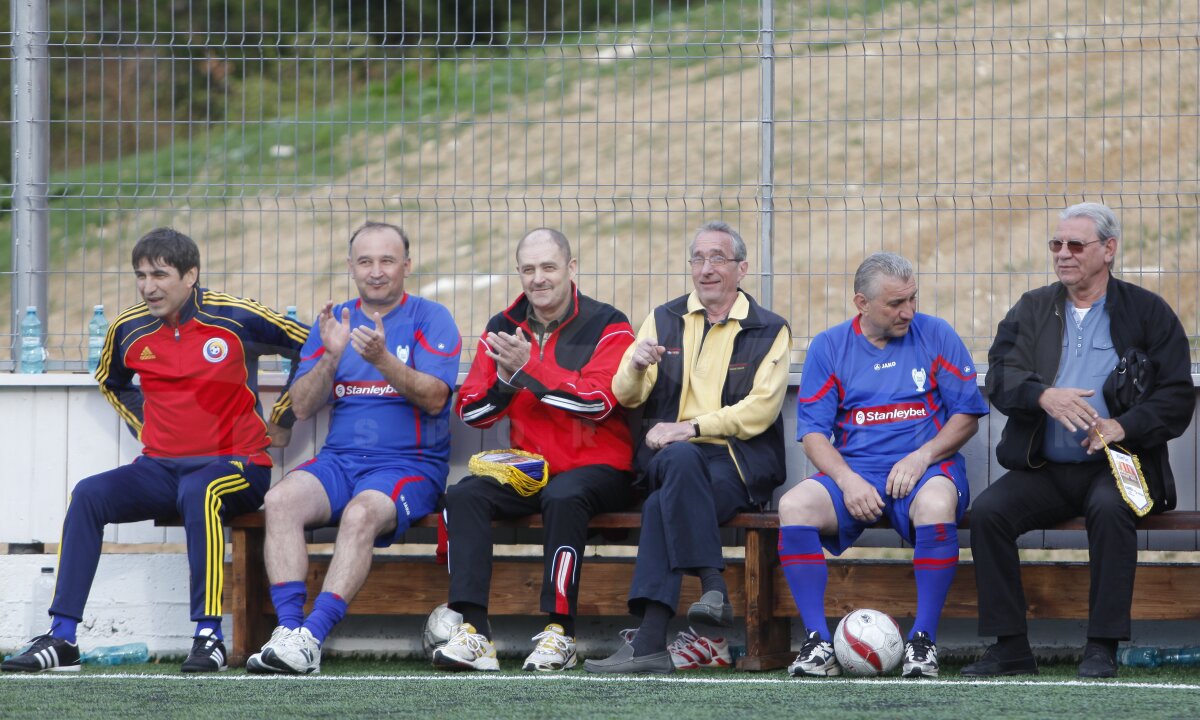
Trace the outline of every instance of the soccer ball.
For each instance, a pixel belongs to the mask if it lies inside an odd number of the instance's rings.
[[[860,609],[847,614],[838,625],[834,635],[833,643],[836,657],[843,668],[852,675],[865,676],[874,676],[888,673],[897,668],[903,658],[904,643],[900,629],[894,619],[882,612],[870,609]]]
[[[434,609],[428,618],[422,634],[423,648],[427,656],[431,657],[434,650],[449,641],[457,626],[464,622],[461,614],[448,608],[447,604],[441,604]]]

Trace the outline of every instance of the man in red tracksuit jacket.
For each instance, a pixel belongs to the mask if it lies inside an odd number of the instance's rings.
[[[549,467],[550,482],[532,497],[525,497],[495,479],[472,474],[447,489],[445,517],[449,536],[450,610],[463,615],[448,643],[434,651],[433,666],[449,669],[498,670],[487,614],[492,558],[491,519],[519,517],[539,512],[543,514],[545,562],[541,607],[550,619],[523,666],[524,670],[549,671],[568,669],[576,664],[574,623],[581,564],[589,521],[595,514],[623,509],[631,502],[632,439],[626,420],[612,393],[611,382],[621,358],[635,337],[626,316],[615,308],[580,294],[573,282],[578,264],[563,233],[542,227],[527,234],[517,246],[516,259],[524,293],[508,309],[492,317],[479,342],[474,361],[455,404],[457,415],[474,428],[487,428],[504,418],[510,420],[510,446],[545,457]]]
[[[181,668],[183,672],[208,672],[226,669],[226,653],[221,633],[225,519],[260,508],[271,479],[270,444],[284,444],[294,418],[286,390],[272,409],[271,428],[263,418],[257,392],[258,356],[280,354],[297,361],[308,327],[253,301],[199,287],[200,250],[189,237],[170,228],[156,228],[140,239],[131,253],[141,302],[121,312],[109,329],[96,375],[101,391],[145,448],[133,463],[83,479],[73,489],[64,522],[49,633],[36,637],[22,652],[3,663],[3,671],[80,670],[80,655],[75,635],[98,565],[105,525],[182,516],[190,568],[191,617],[197,624],[192,648]]]

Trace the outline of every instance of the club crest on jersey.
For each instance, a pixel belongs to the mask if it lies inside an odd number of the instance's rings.
[[[925,392],[925,385],[927,378],[927,374],[924,368],[916,368],[912,370],[912,378],[915,384],[917,392]]]
[[[205,343],[203,347],[203,354],[205,359],[211,363],[217,363],[222,361],[229,355],[229,350],[227,342],[220,338],[212,338]]]
[[[409,356],[409,347],[406,345],[398,345],[396,348],[395,353],[398,359],[403,363],[407,363]]]

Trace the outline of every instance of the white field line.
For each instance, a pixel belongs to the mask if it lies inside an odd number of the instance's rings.
[[[701,678],[587,675],[518,675],[498,674],[410,675],[319,675],[297,676],[286,675],[212,674],[205,675],[112,673],[108,674],[62,673],[26,674],[6,673],[2,682],[36,681],[47,680],[69,682],[82,678],[94,680],[130,680],[202,682],[301,682],[306,683],[380,681],[461,683],[465,681],[478,683],[549,682],[633,683],[646,682],[691,685],[762,685],[787,684],[812,687],[825,686],[832,688],[847,685],[959,686],[966,685],[986,686],[1123,688],[1192,691],[1200,692],[1200,684],[1066,680],[1051,681],[1000,679],[980,680],[952,679],[846,678],[825,681],[778,678]]]

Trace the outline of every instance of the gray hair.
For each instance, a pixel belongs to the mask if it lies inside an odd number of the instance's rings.
[[[747,252],[745,243],[741,236],[725,221],[713,220],[704,223],[694,234],[689,250],[689,258],[694,247],[696,239],[700,235],[707,232],[715,232],[724,234],[731,239],[734,257],[729,259],[740,262],[746,260]]]
[[[545,227],[540,227],[532,230],[525,234],[518,243],[515,252],[515,256],[519,264],[519,257],[520,251],[525,242],[536,235],[546,235],[553,241],[565,258],[565,261],[569,263],[572,258],[572,251],[568,240],[562,232],[556,229]]]
[[[885,276],[904,281],[912,280],[913,270],[911,263],[905,258],[897,254],[884,252],[879,252],[869,256],[859,265],[854,278],[854,294],[861,294],[871,300],[875,297],[879,289],[880,279]]]
[[[1099,239],[1103,241],[1121,236],[1121,226],[1114,212],[1104,204],[1092,202],[1085,202],[1073,205],[1062,211],[1059,216],[1059,220],[1067,220],[1075,218],[1086,218],[1092,221]]]

